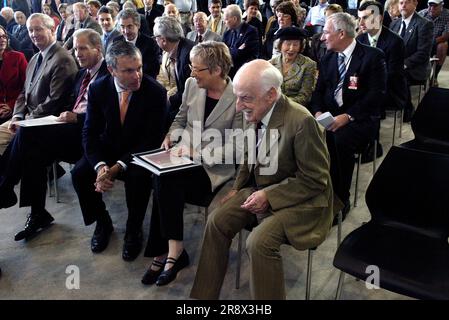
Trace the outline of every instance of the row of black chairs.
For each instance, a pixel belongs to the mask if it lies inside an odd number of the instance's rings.
[[[371,270],[379,270],[376,283],[380,287],[401,294],[420,299],[449,299],[449,246],[448,242],[449,232],[449,189],[447,185],[449,181],[449,110],[446,104],[449,99],[449,89],[430,88],[419,105],[412,121],[412,128],[416,139],[398,146],[392,147],[374,176],[366,192],[366,202],[371,214],[371,220],[349,234],[342,242],[334,258],[334,266],[342,271],[340,275],[336,299],[340,298],[345,272],[362,280],[373,280]]]

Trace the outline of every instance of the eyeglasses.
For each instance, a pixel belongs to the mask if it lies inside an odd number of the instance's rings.
[[[195,69],[194,66],[193,68],[191,64],[189,64],[189,67],[192,73],[193,72],[198,73],[209,69],[208,67],[200,69]]]
[[[6,39],[7,41],[8,37],[7,35],[6,35],[0,35],[0,39]]]

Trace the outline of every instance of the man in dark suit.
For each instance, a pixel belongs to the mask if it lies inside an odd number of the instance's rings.
[[[400,35],[403,40],[405,45],[405,58],[404,63],[405,73],[409,86],[413,85],[417,83],[426,81],[430,71],[430,64],[429,60],[432,47],[433,35],[434,26],[432,22],[421,16],[416,12],[417,0],[399,0],[399,9],[401,13],[401,18],[393,21],[390,26],[390,29]],[[404,121],[409,121],[413,112],[413,108],[410,96],[404,114]]]
[[[43,14],[32,14],[27,21],[27,26],[31,40],[35,46],[39,49],[39,53],[34,55],[27,66],[26,78],[23,90],[16,101],[12,118],[10,122],[3,123],[0,127],[0,153],[9,142],[16,130],[16,126],[15,122],[26,118],[37,118],[50,115],[59,115],[60,112],[68,109],[70,104],[70,93],[72,89],[74,79],[78,69],[74,60],[65,49],[61,48],[56,42],[54,20],[48,16]]]
[[[378,130],[380,107],[384,99],[386,87],[386,65],[383,51],[359,43],[354,39],[356,26],[352,17],[346,13],[335,13],[327,18],[321,39],[325,41],[328,51],[321,61],[318,80],[310,105],[311,112],[316,117],[323,113],[328,111],[334,116],[335,120],[327,129],[329,133],[328,144],[334,142],[336,147],[329,147],[331,158],[331,174],[335,192],[345,204],[344,215],[349,211],[349,193],[354,165],[354,154],[366,145],[375,137]]]
[[[81,29],[74,32],[74,45],[75,55],[79,64],[82,68],[77,74],[73,91],[74,99],[70,111],[65,111],[60,114],[58,119],[65,124],[22,128],[18,131],[6,150],[0,162],[0,195],[7,197],[16,198],[13,189],[16,184],[21,180],[20,191],[20,207],[31,206],[31,211],[23,230],[16,234],[15,241],[27,239],[34,235],[38,230],[47,226],[53,221],[53,217],[49,214],[45,207],[47,176],[47,167],[58,160],[74,163],[82,157],[81,132],[84,122],[87,103],[87,92],[90,84],[108,73],[103,57],[103,52],[100,35],[91,29]]]
[[[134,260],[139,254],[142,244],[142,225],[151,191],[152,181],[150,172],[131,163],[132,154],[158,148],[162,141],[166,110],[166,90],[153,79],[142,73],[142,57],[137,47],[126,41],[113,42],[107,52],[106,61],[111,74],[97,81],[89,87],[86,119],[82,133],[82,142],[85,156],[79,160],[72,171],[72,179],[79,201],[85,224],[89,225],[96,222],[96,226],[91,243],[91,250],[96,253],[102,251],[107,247],[113,228],[112,222],[102,198],[102,193],[107,192],[113,188],[115,179],[124,180],[128,213],[122,257],[127,261]]]
[[[395,33],[383,25],[383,6],[379,2],[370,0],[363,3],[358,10],[359,24],[359,28],[363,33],[356,37],[358,41],[366,45],[379,48],[384,52],[385,56],[387,71],[387,87],[385,103],[380,106],[383,119],[385,116],[385,110],[387,107],[391,109],[398,110],[404,109],[408,96],[408,90],[404,72],[404,44],[402,39]],[[371,161],[373,158],[373,150],[369,149],[368,155],[362,156],[362,160]],[[378,138],[378,155],[380,155],[382,149]]]
[[[96,31],[102,36],[102,30],[100,26],[94,19],[89,16],[87,5],[81,2],[76,2],[78,3],[73,4],[73,14],[75,18],[75,30],[81,29],[83,28],[92,29]],[[72,49],[73,45],[73,37],[70,37],[64,44],[64,48],[68,49],[68,50]]]
[[[190,61],[190,51],[194,45],[194,42],[183,37],[183,32],[181,23],[176,18],[167,16],[157,17],[155,21],[154,32],[154,36],[159,47],[170,55],[169,61],[175,65],[175,70],[177,93],[169,97],[169,105],[168,126],[170,125],[177,113],[181,104],[186,80],[190,77],[191,71],[189,67]]]
[[[163,6],[153,2],[155,1],[153,0],[144,0],[144,8],[138,9],[138,13],[144,15],[149,29],[149,36],[153,36],[153,32],[154,22],[157,17],[161,16],[164,12],[164,8]]]
[[[257,29],[242,21],[242,13],[240,7],[237,5],[230,5],[225,8],[224,16],[224,20],[229,30],[226,31],[223,36],[223,42],[229,47],[233,61],[233,67],[228,75],[232,78],[240,67],[245,63],[258,58],[259,48],[259,41]]]
[[[115,20],[112,15],[112,10],[105,6],[102,6],[98,12],[98,21],[102,29],[103,33],[101,37],[103,45],[104,52],[106,52],[109,45],[113,43],[114,39],[122,35],[115,27]]]
[[[114,39],[114,42],[119,41],[126,41],[134,44],[141,51],[143,62],[143,72],[155,79],[159,73],[160,65],[160,50],[155,40],[145,34],[139,33],[140,23],[140,15],[134,10],[130,9],[126,9],[121,11],[117,17],[117,22],[122,35]]]
[[[200,43],[204,41],[221,41],[221,36],[216,33],[211,31],[212,30],[207,29],[207,15],[203,12],[196,12],[193,18],[194,30],[190,31],[186,36],[186,38],[192,41],[196,44]]]
[[[34,50],[32,42],[29,36],[28,31],[26,27],[26,17],[24,13],[20,11],[16,11],[14,14],[17,25],[13,35],[17,40],[20,44],[20,50],[26,57],[28,62],[34,54]]]

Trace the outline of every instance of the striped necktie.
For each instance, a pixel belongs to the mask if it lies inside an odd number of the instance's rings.
[[[336,88],[334,92],[334,96],[336,99],[337,101],[337,97],[343,86],[345,76],[346,72],[345,56],[343,53],[339,53],[338,56],[338,67],[339,81]]]

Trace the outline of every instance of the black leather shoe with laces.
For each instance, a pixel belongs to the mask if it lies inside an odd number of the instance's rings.
[[[38,214],[34,213],[30,213],[27,218],[27,220],[24,229],[16,234],[14,240],[17,241],[30,238],[36,235],[38,231],[47,227],[50,226],[54,219],[48,212],[45,211]]]
[[[97,220],[97,222],[95,230],[91,240],[91,248],[92,252],[97,253],[104,251],[107,247],[109,242],[110,236],[113,231],[113,227],[111,219],[110,219],[109,214],[106,219],[101,220]]]

